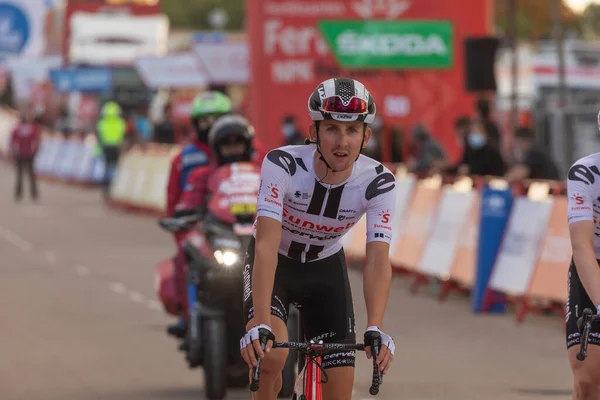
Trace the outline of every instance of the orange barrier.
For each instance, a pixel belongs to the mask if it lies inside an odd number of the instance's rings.
[[[429,178],[418,183],[406,215],[405,223],[400,228],[398,243],[391,255],[390,260],[394,265],[411,272],[417,272],[422,254],[435,221],[439,200],[441,195],[440,180],[435,178]]]
[[[528,289],[521,300],[519,309],[517,313],[517,322],[522,323],[528,311],[537,310],[533,302],[552,302],[552,308],[564,313],[564,308],[559,306],[567,302],[567,277],[571,255],[570,237],[567,222],[567,197],[558,195],[554,200],[547,231],[542,247],[541,253]]]
[[[479,196],[474,196],[469,215],[464,224],[461,230],[460,235],[461,240],[459,242],[448,278],[444,280],[439,296],[440,301],[444,301],[451,290],[462,290],[471,288],[474,282],[477,257],[477,244],[479,232],[480,202]]]

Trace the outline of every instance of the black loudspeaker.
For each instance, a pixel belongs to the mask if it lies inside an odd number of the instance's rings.
[[[465,75],[466,90],[471,92],[484,91],[496,91],[495,68],[495,58],[497,49],[499,45],[499,40],[494,37],[469,37],[464,40],[465,54],[465,65],[464,69]]]

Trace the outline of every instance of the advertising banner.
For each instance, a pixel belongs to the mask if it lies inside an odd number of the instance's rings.
[[[490,186],[485,186],[481,192],[481,196],[479,229],[475,275],[475,280],[471,294],[471,299],[472,309],[475,314],[483,311],[485,297],[490,279],[502,241],[507,223],[508,223],[512,208],[513,198],[510,188],[504,190],[491,188]],[[505,304],[495,304],[487,311],[494,312],[505,312]]]
[[[45,17],[47,9],[44,0],[0,0],[0,62],[7,58],[12,56],[31,57],[38,57],[42,55],[45,47],[44,29]]]
[[[453,39],[452,33],[453,29],[452,24],[445,22],[436,22],[376,21],[320,21],[319,26],[320,30],[326,39],[338,62],[342,67],[365,68],[446,68],[452,67]]]
[[[207,74],[196,54],[190,53],[184,53],[182,54],[174,54],[161,57],[148,57],[138,58],[135,62],[136,69],[145,83],[147,87],[155,89],[162,87],[175,88],[184,87],[205,87],[208,83],[208,79]]]
[[[306,108],[308,97],[320,82],[332,77],[352,77],[364,83],[375,98],[379,113],[387,126],[399,126],[407,135],[415,124],[424,123],[445,147],[453,160],[459,156],[453,128],[454,119],[463,114],[473,114],[474,97],[464,91],[464,57],[463,40],[469,36],[488,35],[492,3],[488,0],[461,0],[461,6],[445,0],[247,0],[251,74],[250,79],[250,114],[259,139],[268,147],[283,145],[284,139],[280,129],[282,117],[287,114],[296,116],[305,135],[310,122]]]
[[[221,43],[195,43],[194,48],[196,53],[207,72],[212,84],[242,84],[247,83],[249,76],[249,50],[246,42],[225,42]]]
[[[54,69],[50,71],[50,77],[58,93],[79,92],[98,92],[109,91],[112,87],[112,73],[110,69],[104,68],[78,68],[76,69]]]

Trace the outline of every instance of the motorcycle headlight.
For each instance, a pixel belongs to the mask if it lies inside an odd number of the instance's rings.
[[[220,264],[228,267],[233,265],[238,262],[239,258],[238,254],[234,252],[228,250],[222,251],[223,250],[218,250],[214,252],[214,254],[215,260]]]

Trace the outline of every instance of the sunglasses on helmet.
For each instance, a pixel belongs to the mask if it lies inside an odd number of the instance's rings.
[[[324,99],[321,106],[321,110],[328,113],[339,114],[364,114],[368,113],[368,105],[366,100],[361,99],[357,97],[352,97],[350,101],[345,105],[340,96],[333,96]]]

